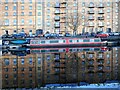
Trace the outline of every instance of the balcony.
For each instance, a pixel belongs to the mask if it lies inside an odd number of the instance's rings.
[[[104,14],[104,12],[105,11],[102,10],[98,11],[98,14]]]
[[[88,23],[88,25],[86,26],[93,27],[94,27],[94,23]]]
[[[60,14],[60,10],[57,10],[53,13],[56,14]]]
[[[94,20],[94,17],[93,16],[89,16],[88,19],[89,20]]]
[[[98,23],[99,28],[100,27],[104,27],[104,24],[102,23]]]
[[[104,16],[100,16],[99,15],[98,20],[104,20]]]
[[[104,8],[104,4],[102,3],[98,5],[98,8]]]
[[[54,27],[56,28],[60,28],[60,25],[55,25]]]
[[[60,21],[60,17],[58,16],[57,18],[57,16],[53,19],[56,21]]]
[[[60,8],[60,3],[56,3],[54,7],[55,8]]]
[[[94,14],[94,11],[90,10],[92,11],[88,11],[88,14]]]

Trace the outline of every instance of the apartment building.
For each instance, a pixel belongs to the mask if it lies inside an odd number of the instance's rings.
[[[118,12],[119,0],[70,0],[72,1],[66,0],[54,0],[56,1],[48,0],[8,0],[2,0],[0,4],[0,13],[1,11],[0,18],[0,31],[1,29],[0,35],[4,34],[4,30],[8,30],[10,34],[11,32],[12,34],[15,29],[18,32],[20,32],[23,27],[24,29],[27,34],[31,31],[33,33],[35,33],[36,29],[43,29],[45,34],[48,31],[52,33],[64,33],[66,32],[73,33],[73,30],[77,33],[91,32],[104,31],[118,31]],[[73,22],[69,23],[70,20],[73,20]]]

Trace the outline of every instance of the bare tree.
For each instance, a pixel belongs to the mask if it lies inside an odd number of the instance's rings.
[[[76,12],[77,13],[69,13],[67,17],[67,21],[66,22],[68,27],[72,30],[73,30],[73,35],[76,35],[81,22],[81,17],[80,13]]]

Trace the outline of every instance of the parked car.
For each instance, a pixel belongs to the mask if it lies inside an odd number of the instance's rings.
[[[69,33],[65,33],[65,35],[63,36],[67,37],[71,37],[71,34]]]
[[[55,33],[51,33],[50,36],[51,38],[55,38],[60,36],[59,35]]]
[[[110,35],[107,33],[100,33],[95,36],[96,37],[99,38],[97,37],[102,38],[106,38]]]
[[[114,32],[113,35],[115,36],[119,36],[120,34],[119,32]]]
[[[59,37],[63,37],[65,36],[61,33],[59,33]]]

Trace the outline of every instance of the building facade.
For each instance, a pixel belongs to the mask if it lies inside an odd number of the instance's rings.
[[[31,30],[33,34],[38,29],[43,29],[45,34],[48,31],[52,33],[64,33],[66,32],[73,33],[73,30],[76,30],[76,33],[92,32],[103,31],[117,31],[118,29],[118,12],[119,0],[70,0],[72,1],[66,0],[57,0],[53,1],[47,0],[9,0],[2,0],[0,4],[0,13],[1,11],[0,18],[0,31],[1,29],[0,35],[4,34],[4,30],[8,30],[10,34],[15,30],[18,32],[20,32],[23,27],[25,31],[28,35]],[[69,26],[69,21],[71,20],[74,19],[74,21]],[[73,15],[72,16],[72,17],[69,16]],[[79,20],[78,18],[79,16]]]

